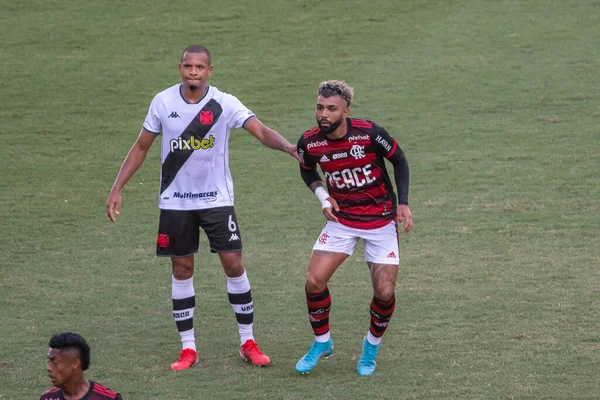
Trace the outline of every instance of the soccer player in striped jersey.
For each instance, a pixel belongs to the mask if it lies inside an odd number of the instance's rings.
[[[199,228],[203,229],[207,235],[211,251],[218,254],[225,273],[228,298],[236,316],[241,344],[239,350],[240,356],[255,365],[267,365],[271,361],[259,348],[253,336],[253,313],[254,305],[247,273],[242,261],[242,239],[234,208],[233,184],[228,163],[228,142],[232,128],[243,128],[254,136],[265,146],[288,153],[298,159],[296,148],[277,132],[267,127],[235,97],[207,84],[213,69],[210,52],[202,45],[192,45],[184,50],[179,67],[182,82],[159,93],[154,97],[138,138],[125,159],[111,190],[106,206],[107,215],[114,223],[120,211],[122,188],[142,164],[155,138],[161,134],[161,157],[162,163],[159,202],[160,216],[157,240],[157,256],[171,257],[173,315],[181,338],[182,348],[179,359],[170,366],[176,371],[186,369],[198,362],[193,321],[196,300],[193,281],[194,257],[199,245]]]
[[[47,365],[47,372],[50,380],[54,387],[41,395],[40,400],[122,400],[121,395],[101,384],[86,379],[83,372],[88,369],[90,362],[90,347],[82,337],[76,333],[64,332],[50,338]]]
[[[316,115],[318,126],[305,132],[299,140],[297,146],[300,162],[301,177],[321,201],[323,213],[327,221],[313,248],[305,286],[309,320],[316,338],[309,351],[298,361],[296,368],[299,373],[307,373],[315,367],[320,359],[330,356],[333,352],[333,343],[330,333],[329,319],[331,303],[327,282],[345,259],[352,254],[358,239],[364,240],[364,256],[370,271],[374,294],[370,306],[370,325],[363,343],[362,354],[357,366],[357,372],[364,376],[371,375],[375,371],[376,359],[382,337],[387,328],[395,307],[395,285],[399,268],[399,223],[404,225],[404,233],[412,228],[412,217],[408,204],[409,172],[407,160],[397,143],[384,128],[370,121],[348,118],[353,97],[353,89],[344,82],[332,80],[321,83],[318,92]],[[385,165],[385,159],[393,166],[398,197],[397,198]],[[328,182],[326,190],[317,169],[318,164]]]

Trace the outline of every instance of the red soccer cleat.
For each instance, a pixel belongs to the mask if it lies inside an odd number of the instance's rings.
[[[171,368],[175,371],[179,371],[187,369],[194,365],[198,363],[199,358],[197,352],[190,348],[186,348],[181,351],[180,355],[179,360],[171,364]]]
[[[242,358],[247,361],[251,361],[253,365],[264,366],[270,364],[270,358],[262,352],[259,348],[257,343],[254,340],[250,339],[240,346],[240,349],[239,353]]]

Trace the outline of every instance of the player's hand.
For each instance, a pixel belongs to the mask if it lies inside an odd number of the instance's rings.
[[[397,224],[401,224],[405,225],[403,231],[405,232],[409,232],[412,227],[413,223],[412,222],[412,215],[410,210],[408,206],[406,205],[400,204],[398,205],[397,214]]]
[[[114,224],[116,220],[115,214],[118,215],[120,214],[120,208],[122,200],[121,196],[120,191],[116,190],[111,190],[106,205],[106,211],[107,215]]]
[[[336,212],[339,211],[339,207],[336,201],[331,197],[330,196],[327,200],[331,205],[331,207],[324,207],[322,210],[325,217],[328,221],[337,222],[339,222],[338,221],[337,217],[333,214],[332,207]]]
[[[286,152],[295,158],[300,162],[302,162],[302,160],[300,156],[298,155],[297,150],[297,146],[295,145],[291,145],[291,144],[286,148]]]

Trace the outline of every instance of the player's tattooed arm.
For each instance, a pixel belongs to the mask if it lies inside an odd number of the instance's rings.
[[[323,187],[323,183],[321,177],[316,169],[312,168],[308,169],[301,164],[300,165],[300,173],[303,180],[308,187],[314,192],[318,186],[312,186],[315,184],[320,183]]]
[[[393,296],[399,267],[398,265],[382,264],[367,262],[371,274],[373,287],[376,297],[382,300],[388,300]]]
[[[300,170],[301,176],[305,183],[313,192],[321,203],[324,216],[328,221],[337,222],[339,221],[333,212],[339,211],[339,207],[336,201],[331,197],[329,195],[325,187],[320,175],[314,165],[310,166],[306,166],[302,161],[300,164]],[[306,151],[301,147],[299,147],[302,154]]]
[[[320,180],[316,181],[315,181],[309,185],[310,189],[314,192],[316,191],[318,187],[323,187],[324,189],[324,185],[322,181]]]
[[[323,213],[326,219],[333,222],[338,222],[338,220],[334,213],[339,211],[339,207],[335,199],[331,197],[325,188],[323,183],[320,179],[312,182],[309,186],[321,203]]]

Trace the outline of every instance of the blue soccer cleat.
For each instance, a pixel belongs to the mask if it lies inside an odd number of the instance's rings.
[[[334,347],[333,342],[330,338],[327,342],[320,342],[314,341],[311,347],[307,353],[300,359],[296,365],[297,372],[304,374],[309,372],[317,365],[318,361],[322,358],[327,358],[331,356],[334,351]]]
[[[363,349],[362,354],[357,366],[357,371],[359,375],[364,376],[369,376],[373,374],[376,368],[376,359],[379,348],[379,345],[370,344],[365,337],[363,340]]]

